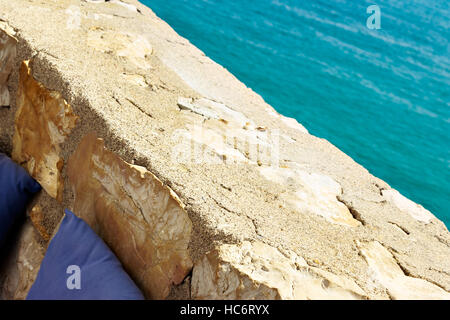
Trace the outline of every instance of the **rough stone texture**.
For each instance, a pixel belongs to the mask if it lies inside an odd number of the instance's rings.
[[[152,239],[160,239],[164,234],[153,232],[144,219],[147,210],[141,214],[132,208],[143,207],[142,192],[135,185],[126,202],[118,186],[130,185],[131,177],[167,191],[166,186],[176,192],[192,224],[192,232],[179,233],[183,249],[172,255],[182,268],[175,268],[172,260],[160,268],[161,282],[155,281],[149,297],[164,298],[170,289],[170,298],[201,298],[257,297],[266,298],[356,298],[385,299],[402,297],[402,288],[416,288],[414,297],[445,297],[450,289],[450,235],[443,223],[404,198],[328,142],[309,134],[297,121],[280,115],[259,96],[177,34],[150,10],[136,1],[54,1],[0,0],[0,20],[14,30],[17,41],[17,55],[7,83],[11,98],[10,109],[0,109],[0,147],[6,151],[18,147],[12,138],[15,117],[21,104],[19,71],[23,60],[31,60],[31,74],[46,92],[57,92],[81,119],[56,152],[65,164],[88,141],[97,141],[89,135],[92,131],[103,140],[107,150],[94,148],[96,156],[86,156],[90,170],[77,172],[93,184],[101,198],[93,208],[91,196],[84,200],[80,187],[70,188],[67,166],[62,168],[61,176],[65,186],[60,204],[45,193],[36,199],[43,212],[43,218],[53,228],[61,217],[63,207],[83,211],[84,206],[92,208],[94,214],[75,212],[87,219],[116,252],[135,280],[143,287],[145,265],[132,250],[125,255],[116,239],[124,240],[128,249],[133,237],[125,226],[140,219],[134,230],[148,230],[141,234]],[[9,282],[8,291],[16,293],[18,283],[33,282],[25,271],[18,272],[14,260],[1,273],[3,280],[15,273],[20,281]],[[392,258],[403,274],[395,270],[394,287],[387,283],[384,268],[392,269]],[[32,145],[52,149],[49,139],[33,140]],[[189,259],[194,264],[192,280],[182,278],[189,270]],[[45,252],[45,242],[33,227],[39,239],[35,245]],[[375,242],[383,246],[382,250],[367,248],[363,244]],[[98,164],[108,166],[107,175],[100,175]],[[147,261],[160,261],[149,248]],[[39,267],[40,259],[31,259],[33,271]],[[210,271],[218,269],[220,278],[212,278]],[[119,226],[120,211],[128,214]],[[229,285],[233,290],[223,290],[220,285]],[[39,126],[29,132],[37,132],[46,128]],[[108,216],[99,214],[102,207]],[[288,291],[290,283],[296,290]]]
[[[378,241],[374,241],[361,246],[361,252],[368,263],[370,269],[373,273],[374,280],[386,288],[391,298],[396,299],[408,300],[429,299],[450,299],[450,293],[444,290],[438,286],[422,279],[413,278],[405,275],[393,256]]]
[[[269,180],[287,186],[291,191],[279,195],[284,198],[284,202],[291,205],[298,210],[308,212],[319,215],[331,222],[346,226],[356,227],[362,224],[352,216],[347,206],[338,200],[342,193],[341,186],[329,176],[286,168],[281,168],[265,167],[260,170],[261,174]]]
[[[180,98],[178,101],[178,106],[182,109],[189,110],[202,116],[208,119],[212,119],[221,120],[228,124],[237,128],[243,128],[254,127],[253,122],[242,114],[231,109],[225,105],[220,103],[215,102],[211,100],[203,98],[199,99],[194,99]]]
[[[102,140],[96,138],[95,134],[88,134],[81,142],[68,164],[68,176],[75,195],[73,210],[91,226],[106,242],[114,251],[130,274],[149,298],[160,299],[167,297],[172,284],[180,284],[191,270],[192,264],[187,248],[191,237],[192,224],[178,197],[156,177],[144,168],[128,164],[113,153],[105,149]]]
[[[137,66],[148,70],[151,66],[147,61],[147,56],[152,55],[152,47],[144,37],[123,32],[102,31],[101,29],[93,29],[88,34],[88,45],[101,52],[114,52],[118,57],[122,57],[129,60]]]
[[[51,233],[50,232],[46,226],[44,220],[44,214],[40,205],[38,204],[31,209],[30,215],[30,219],[33,225],[38,232],[39,234],[45,242],[49,241],[51,237]]]
[[[1,271],[7,270],[7,272],[3,272],[0,278],[1,283],[0,290],[0,299],[17,299],[21,300],[25,299],[30,288],[37,276],[41,262],[43,260],[45,251],[39,243],[39,236],[30,221],[27,220],[18,234],[16,243],[10,248],[9,257],[6,261],[6,265],[2,265]]]
[[[112,3],[117,4],[129,10],[136,12],[138,12],[138,9],[134,5],[118,0],[83,0],[83,1],[91,3],[103,3],[108,1]]]
[[[11,72],[13,68],[13,64],[16,57],[17,40],[14,36],[15,32],[7,24],[0,20],[0,107],[9,106],[10,104],[10,97],[9,90],[7,85],[7,81]]]
[[[364,292],[356,283],[344,277],[340,277],[315,267],[309,267],[305,260],[292,252],[286,251],[281,252],[275,248],[258,241],[251,243],[246,241],[239,245],[222,245],[206,255],[194,268],[192,282],[192,298],[197,299],[360,299],[364,297]]]
[[[390,202],[394,204],[397,208],[406,213],[412,216],[413,218],[426,224],[430,222],[434,216],[432,213],[421,206],[413,202],[402,195],[396,190],[392,189],[388,190],[382,190],[382,194],[385,199]]]
[[[185,129],[179,129],[175,136],[180,142],[175,148],[176,152],[172,152],[172,161],[181,163],[234,164],[252,163],[252,164],[277,166],[279,162],[277,150],[281,136],[277,130],[271,133],[267,133],[267,128],[255,125],[253,121],[240,112],[236,111],[224,104],[205,98],[196,99],[178,98],[178,107],[183,111],[188,111],[200,116],[200,118],[187,114]],[[281,138],[286,139],[286,135]]]
[[[32,77],[28,61],[24,61],[20,68],[20,76],[17,101],[18,109],[16,115],[12,159],[25,166],[30,174],[39,182],[49,195],[62,202],[63,180],[61,173],[64,163],[60,155],[60,146],[74,127],[78,118],[73,112],[71,108],[58,92],[50,91]]]

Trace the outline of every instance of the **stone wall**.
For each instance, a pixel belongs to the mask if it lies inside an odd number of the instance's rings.
[[[325,140],[313,136],[297,121],[280,115],[259,96],[177,34],[149,9],[134,0],[101,2],[67,0],[34,2],[0,0],[0,150],[8,153],[42,184],[44,189],[30,206],[25,223],[4,254],[0,270],[0,296],[5,299],[24,299],[34,280],[51,237],[57,230],[66,207],[89,223],[115,253],[148,299],[385,299],[450,298],[450,235],[444,224],[424,208],[404,197]]]

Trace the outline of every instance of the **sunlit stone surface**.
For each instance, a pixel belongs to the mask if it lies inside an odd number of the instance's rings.
[[[330,177],[320,174],[304,172],[304,171],[287,168],[262,167],[259,172],[267,179],[276,182],[288,188],[288,192],[282,195],[288,203],[300,211],[320,215],[330,222],[352,227],[358,227],[361,223],[353,217],[348,208],[336,198],[341,195],[342,189],[340,185]]]
[[[88,32],[88,45],[99,51],[106,53],[112,53],[133,63],[137,67],[143,69],[148,69],[151,67],[147,59],[147,57],[151,55],[153,51],[152,47],[148,41],[148,40],[141,36],[123,32],[115,32],[107,30],[95,29]]]
[[[33,201],[26,227],[14,243],[13,254],[2,262],[8,266],[0,271],[0,290],[4,298],[24,298],[39,268],[46,246],[66,207],[87,221],[114,251],[125,268],[148,298],[243,299],[370,299],[447,297],[450,287],[450,235],[445,225],[420,206],[406,199],[326,140],[313,136],[296,120],[280,115],[257,94],[173,30],[150,10],[137,1],[0,0],[0,36],[18,39],[17,52],[11,72],[5,68],[1,84],[7,83],[11,100],[9,108],[0,108],[0,152],[10,152],[46,188]],[[57,92],[63,94],[81,119],[76,122],[72,109]],[[146,169],[124,162],[132,159],[146,165]],[[21,65],[19,59],[32,59],[30,72],[27,62]],[[97,136],[105,138],[107,150]],[[2,52],[2,62],[11,60]]]
[[[433,217],[434,217],[432,213],[427,210],[420,205],[413,202],[402,195],[396,190],[392,189],[387,190],[382,190],[382,194],[385,199],[392,203],[402,211],[408,214],[415,219],[421,222],[425,223],[429,223]]]
[[[369,265],[369,269],[373,272],[373,276],[388,292],[392,299],[412,300],[435,299],[441,299],[450,300],[450,293],[426,280],[407,276],[402,270],[390,252],[377,241],[372,241],[361,246],[361,252]]]
[[[277,249],[261,242],[246,242],[239,245],[221,245],[207,255],[194,267],[192,282],[192,297],[196,299],[360,299],[364,298],[364,292],[353,281],[307,265],[304,259],[291,252],[281,252]]]
[[[26,167],[28,171],[42,186],[49,195],[55,199],[62,200],[63,184],[61,173],[64,163],[60,155],[60,147],[75,126],[78,118],[73,112],[71,107],[58,92],[49,90],[33,78],[28,61],[24,61],[21,66],[20,71],[19,89],[17,95],[18,110],[15,119],[12,159]]]

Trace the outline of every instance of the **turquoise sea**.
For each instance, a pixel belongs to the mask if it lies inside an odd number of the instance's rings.
[[[369,170],[408,197],[431,211],[450,228],[450,2],[446,0],[378,0],[374,1],[343,0],[147,0],[142,2],[150,7],[177,31],[259,94],[280,113],[297,119],[314,135],[327,139]],[[381,30],[369,30],[365,24],[369,15],[365,9],[374,3],[381,8]]]

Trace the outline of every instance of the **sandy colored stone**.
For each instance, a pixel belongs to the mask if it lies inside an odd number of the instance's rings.
[[[12,156],[13,160],[25,166],[28,171],[41,185],[49,195],[58,200],[62,201],[63,183],[61,172],[64,162],[60,155],[60,147],[75,126],[78,118],[73,112],[72,108],[62,97],[60,93],[46,89],[43,85],[33,78],[29,65],[29,61],[25,61],[21,64],[20,71],[19,87],[17,97],[18,110],[16,114]]]
[[[326,140],[307,134],[300,124],[279,114],[256,93],[178,34],[148,8],[135,0],[125,1],[138,9],[130,10],[110,1],[95,4],[70,0],[48,1],[0,0],[1,18],[18,32],[19,60],[33,59],[33,76],[46,86],[61,93],[82,119],[62,147],[63,158],[66,162],[77,148],[82,137],[92,131],[104,139],[107,148],[129,163],[140,163],[178,194],[193,224],[188,252],[197,265],[204,260],[205,254],[224,244],[263,241],[273,247],[289,249],[307,262],[311,288],[316,288],[313,275],[328,272],[327,277],[337,276],[355,281],[369,299],[390,298],[387,289],[378,283],[356,243],[376,240],[394,253],[399,266],[408,276],[428,281],[450,291],[450,235],[444,224],[433,216],[428,224],[418,220],[384,197],[381,192],[391,188]],[[18,90],[18,64],[7,81],[12,96],[11,107],[0,109],[0,148],[9,151],[17,106],[14,100]],[[62,211],[51,203],[41,204],[47,221],[57,221]],[[138,36],[146,39],[151,47],[151,55],[147,44],[140,50],[138,44],[119,56],[125,45],[133,44]],[[188,278],[175,288],[173,297],[188,298],[185,288],[191,286]],[[73,194],[66,188],[61,206],[73,209]],[[99,199],[96,209],[124,206]],[[277,297],[279,290],[268,286],[263,296]],[[260,171],[267,166],[278,167],[268,178]],[[180,108],[180,97],[185,97],[194,108]],[[117,220],[108,217],[98,220],[107,225]],[[207,155],[198,157],[195,149],[197,145]],[[241,119],[249,119],[253,125],[243,127]],[[67,170],[63,170],[64,183],[69,186]],[[295,174],[284,174],[277,169],[291,169]],[[345,217],[345,223],[333,221],[333,217]],[[81,18],[78,25],[67,25],[77,17]],[[183,149],[187,144],[191,153],[184,157]],[[102,186],[100,194],[109,194],[110,189]],[[107,226],[120,235],[124,229]],[[219,116],[204,116],[212,110],[218,112]],[[104,236],[97,227],[99,234],[111,243],[111,235]],[[120,218],[114,208],[107,213]],[[255,157],[252,153],[255,149],[264,151]],[[141,270],[137,262],[131,269]],[[277,130],[279,139],[271,139]],[[133,239],[121,235],[118,239]]]
[[[346,278],[338,276],[317,268],[308,266],[304,259],[289,251],[281,252],[277,249],[258,241],[252,242],[246,241],[239,245],[222,245],[206,255],[199,263],[194,266],[192,281],[192,298],[197,299],[326,299],[364,299],[364,292],[357,284]]]
[[[43,239],[47,242],[49,241],[51,236],[49,232],[44,224],[44,214],[40,205],[38,204],[37,204],[31,209],[30,214],[30,219],[33,225]]]
[[[228,141],[227,136],[218,131],[202,125],[187,125],[185,129],[181,129],[173,135],[173,140],[178,141],[171,154],[173,162],[184,163],[198,163],[217,164],[246,162],[247,158],[238,150],[226,142]]]
[[[14,36],[14,31],[4,22],[0,20],[0,107],[10,105],[10,94],[8,89],[7,82],[9,76],[13,69],[13,65],[16,55],[17,40]]]
[[[191,237],[192,224],[178,197],[155,176],[144,168],[128,164],[119,157],[105,148],[102,140],[97,138],[94,134],[88,134],[83,139],[68,163],[68,177],[75,196],[73,207],[74,213],[84,219],[106,242],[113,250],[132,277],[149,298],[160,299],[167,297],[173,284],[180,284],[191,270],[192,264],[187,248]]]
[[[289,127],[293,129],[297,130],[302,133],[309,133],[307,129],[295,119],[293,118],[287,117],[280,115],[280,119]]]
[[[361,225],[361,222],[355,219],[350,212],[346,205],[339,201],[338,198],[342,193],[342,189],[340,185],[330,177],[325,175],[287,168],[262,167],[260,170],[261,174],[267,179],[278,183],[288,188],[288,191],[282,195],[285,201],[300,211],[304,211],[319,215],[331,222],[346,226],[355,227]]]
[[[388,189],[386,190],[382,190],[382,194],[385,199],[393,204],[397,207],[403,212],[408,214],[415,219],[426,224],[429,223],[434,216],[431,212],[427,210],[420,205],[413,202],[402,195],[396,190],[392,189]]]
[[[189,110],[202,116],[206,118],[211,119],[221,120],[228,124],[232,127],[239,128],[254,128],[255,126],[252,120],[248,119],[246,116],[241,113],[236,111],[221,103],[216,102],[209,99],[202,98],[198,99],[179,98],[178,102],[178,106],[182,109]]]
[[[274,165],[278,165],[278,146],[280,135],[278,130],[269,131],[264,127],[258,126],[241,112],[236,111],[222,103],[204,98],[196,99],[178,98],[178,107],[183,111],[189,111],[202,117],[201,121],[197,118],[189,118],[184,130],[180,130],[178,135],[182,137],[184,145],[178,144],[176,154],[182,154],[181,158],[173,159],[177,162],[185,162],[216,164],[240,164],[244,163]]]
[[[147,39],[141,36],[125,32],[114,32],[109,30],[105,31],[101,29],[94,29],[89,32],[87,40],[88,45],[101,52],[107,53],[111,52],[118,56],[127,59],[135,65],[136,67],[144,69],[149,69],[151,66],[146,58],[151,55],[153,50]]]
[[[19,240],[14,244],[9,257],[5,266],[3,266],[2,275],[4,275],[1,280],[0,287],[0,299],[10,300],[13,299],[22,300],[26,298],[28,292],[35,280],[41,263],[44,257],[45,252],[38,240],[39,235],[38,235],[31,222],[28,220],[21,229],[20,233],[17,238]]]
[[[149,86],[144,76],[133,74],[127,74],[125,73],[121,75],[128,81],[138,86],[143,87],[145,88]]]
[[[235,164],[270,165],[278,166],[279,161],[279,154],[277,148],[280,138],[279,134],[276,130],[272,132],[266,132],[256,129],[245,129],[235,126],[229,122],[223,122],[222,119],[209,119],[199,123],[190,123],[186,125],[184,129],[178,129],[171,138],[177,142],[172,153],[172,161],[180,163],[214,164],[237,165]]]
[[[107,1],[103,0],[83,0],[86,2],[91,3],[95,3],[102,4],[106,2],[119,5],[127,9],[128,10],[135,12],[139,11],[138,10],[134,5],[118,0],[111,0]]]
[[[391,299],[412,300],[420,300],[441,299],[450,300],[450,293],[430,282],[423,279],[416,278],[405,275],[393,256],[383,245],[376,241],[372,241],[361,245],[361,252],[367,262],[373,277],[377,281],[388,291]]]

